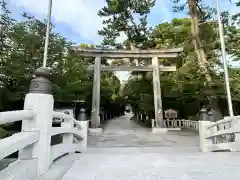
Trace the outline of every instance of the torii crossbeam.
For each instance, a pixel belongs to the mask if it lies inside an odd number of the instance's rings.
[[[101,71],[145,71],[150,72],[148,71],[153,71],[154,67],[153,65],[143,66],[115,66],[113,65],[109,66],[101,65],[100,67]],[[169,72],[174,71],[172,72],[176,71],[176,66],[160,66],[159,69],[162,72]],[[94,69],[94,65],[92,65],[88,67],[89,70],[93,70]]]
[[[78,46],[71,49],[72,53],[85,57],[95,57],[95,62],[94,66],[89,66],[89,70],[94,70],[93,96],[92,101],[92,112],[91,119],[93,128],[99,128],[100,124],[99,110],[100,106],[100,72],[103,71],[153,71],[153,82],[154,96],[155,118],[157,123],[156,125],[159,129],[164,127],[163,121],[162,100],[161,96],[160,77],[160,71],[164,71],[167,72],[172,71],[176,71],[176,66],[159,66],[159,59],[168,59],[177,58],[184,48],[177,48],[161,50],[151,49],[153,50],[124,50],[102,49],[85,49]],[[152,65],[144,66],[101,66],[101,57],[110,58],[133,58],[138,59],[136,58],[152,59]]]

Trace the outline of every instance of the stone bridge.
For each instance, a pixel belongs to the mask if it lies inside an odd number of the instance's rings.
[[[81,126],[77,131],[72,130],[73,137],[82,136],[84,144],[68,140],[72,137],[69,131],[64,131],[66,124],[62,124],[63,128],[53,131],[55,132],[61,130],[65,139],[60,146],[45,146],[40,141],[39,137],[32,132],[24,132],[24,135],[32,135],[28,138],[16,137],[11,137],[0,140],[0,159],[17,149],[23,148],[22,154],[20,152],[19,158],[0,171],[0,180],[100,180],[131,180],[135,179],[144,180],[174,179],[179,180],[185,180],[197,179],[201,180],[210,179],[225,180],[223,179],[237,180],[239,177],[239,170],[240,166],[238,152],[224,152],[212,153],[214,144],[206,141],[202,144],[200,144],[201,139],[197,130],[193,131],[193,128],[186,129],[190,123],[185,123],[185,131],[169,131],[165,134],[159,133],[153,133],[151,128],[146,128],[141,126],[131,119],[132,114],[128,114],[111,120],[103,127],[102,133],[96,134],[89,134],[83,129],[87,121],[79,121],[75,123]],[[225,142],[225,147],[220,141],[218,150],[222,150],[237,151],[231,142]],[[28,154],[33,146],[26,146],[26,144],[31,144],[35,142],[40,151],[33,156],[33,154]],[[9,115],[5,113],[0,115],[1,121]],[[64,117],[59,113],[54,116],[69,119],[67,115]],[[234,122],[229,119],[225,119],[223,124]],[[47,161],[47,167],[44,171],[39,165],[46,165]],[[51,150],[50,157],[46,154],[49,147]],[[24,113],[29,114],[26,110]],[[201,130],[201,122],[199,126]],[[34,139],[38,139],[36,143]],[[74,142],[75,146],[71,146]],[[238,145],[236,140],[235,145]]]
[[[127,114],[110,120],[106,123],[101,131],[93,130],[88,127],[89,122],[85,117],[84,110],[81,110],[80,116],[76,119],[70,114],[54,111],[54,99],[51,93],[51,83],[47,78],[46,72],[39,69],[36,73],[36,78],[32,80],[29,93],[26,96],[23,110],[4,112],[0,112],[0,125],[20,121],[22,122],[22,131],[0,140],[0,160],[2,165],[0,173],[0,180],[130,180],[134,179],[145,180],[159,180],[157,179],[172,180],[203,180],[210,179],[223,180],[227,179],[232,180],[239,179],[240,158],[238,152],[240,149],[240,117],[238,116],[225,118],[216,122],[210,122],[205,108],[201,110],[201,117],[200,121],[183,120],[178,119],[171,121],[160,118],[162,126],[150,128],[143,127],[131,120],[132,114]],[[18,159],[9,160],[8,156],[18,151]],[[57,143],[52,143],[53,137],[59,135],[63,138]],[[53,126],[54,119],[58,119],[59,126]],[[161,127],[165,124],[169,125],[165,128]]]

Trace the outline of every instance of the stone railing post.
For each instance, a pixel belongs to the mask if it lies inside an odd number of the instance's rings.
[[[79,115],[77,119],[79,121],[86,121],[86,113],[84,108],[81,108],[80,111]]]
[[[211,124],[211,122],[209,121],[207,109],[203,108],[200,111],[199,129],[200,146],[201,152],[209,152],[210,148],[211,144],[212,146],[212,140],[210,139],[208,139],[204,138],[208,135],[209,130],[206,129],[206,126]]]
[[[231,128],[234,129],[235,133],[234,134],[235,144],[235,148],[234,146],[233,151],[238,152],[240,151],[240,118],[238,117],[233,117],[233,122],[231,124]]]
[[[200,120],[203,121],[209,121],[208,112],[206,108],[202,108],[200,111]]]
[[[73,142],[73,134],[67,133],[69,134],[63,134],[62,137],[62,143],[65,144],[69,144],[67,145],[71,146]],[[63,120],[62,124],[61,122],[61,127],[66,128],[72,129],[74,126],[74,122],[71,120]],[[70,115],[68,111],[65,111],[67,112],[63,112],[66,114]],[[68,153],[74,153],[74,151],[70,152]]]
[[[109,119],[112,119],[112,112],[113,111],[109,110]]]
[[[81,128],[80,129],[82,138],[83,138],[78,144],[77,151],[80,152],[86,152],[87,150],[87,140],[88,126],[88,122],[86,118],[86,112],[84,108],[81,108],[80,111],[78,118],[78,122]]]
[[[105,121],[105,117],[104,112],[101,112],[101,118],[104,122]]]
[[[104,112],[105,120],[108,120],[108,111],[106,111]]]
[[[22,132],[37,131],[39,132],[39,141],[34,144],[27,147],[19,151],[19,160],[30,159],[37,159],[38,163],[37,170],[37,175],[40,175],[44,173],[49,169],[50,163],[50,159],[51,153],[50,155],[51,136],[49,135],[52,125],[52,119],[53,119],[52,115],[54,103],[54,99],[51,93],[52,89],[52,84],[49,78],[50,73],[49,69],[45,68],[40,68],[35,71],[35,78],[31,81],[29,93],[25,96],[24,109],[27,110],[33,110],[37,115],[31,120],[26,120],[22,121]]]
[[[212,111],[209,111],[208,113],[208,117],[210,122],[214,122],[214,117]]]
[[[151,121],[152,129],[156,127],[156,123],[155,119],[151,119]]]

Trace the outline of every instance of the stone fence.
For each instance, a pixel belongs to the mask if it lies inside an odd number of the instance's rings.
[[[199,131],[199,126],[198,121],[187,120],[183,119],[179,119],[175,120],[164,120],[164,127],[169,128],[173,128],[188,129],[196,131]]]

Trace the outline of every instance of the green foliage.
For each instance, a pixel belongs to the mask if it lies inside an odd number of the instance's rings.
[[[19,22],[12,19],[6,3],[2,2],[1,18],[0,21],[2,29],[0,36],[0,71],[1,78],[0,95],[0,108],[3,109],[14,107],[8,102],[20,100],[23,100],[29,88],[30,82],[36,69],[42,66],[42,62],[43,58],[46,26],[46,21],[41,21],[26,13],[22,13],[23,20]],[[54,26],[51,24],[51,31],[49,41],[49,49],[48,53],[47,66],[51,68],[53,73],[51,79],[53,83],[53,90],[55,101],[66,101],[87,100],[87,109],[91,109],[91,103],[93,80],[93,72],[87,70],[87,66],[94,62],[94,58],[85,58],[74,55],[67,50],[75,43],[69,41],[60,34],[54,31]],[[101,82],[101,105],[106,107],[110,104],[118,104],[120,100],[119,97],[120,82],[113,73],[102,73]],[[84,48],[95,48],[94,45],[81,44],[80,46]]]
[[[104,18],[103,22],[104,28],[98,32],[104,37],[103,46],[119,48],[132,49],[137,48],[142,49],[183,47],[184,51],[178,60],[170,60],[162,59],[160,64],[167,65],[177,64],[178,72],[161,72],[161,85],[164,109],[173,108],[180,111],[180,115],[184,117],[193,116],[197,113],[201,103],[205,101],[207,97],[212,96],[225,100],[225,91],[223,77],[222,65],[219,55],[220,50],[218,30],[216,24],[210,23],[203,23],[212,18],[215,9],[204,4],[202,0],[197,0],[197,6],[198,16],[200,23],[200,37],[204,51],[206,52],[206,58],[208,62],[208,68],[214,84],[210,87],[206,85],[205,75],[201,73],[197,63],[197,57],[192,43],[191,24],[191,20],[187,18],[177,19],[173,19],[171,22],[161,23],[152,28],[147,27],[147,17],[151,9],[155,5],[155,0],[131,0],[127,1],[123,0],[106,0],[106,6],[99,11],[99,16]],[[23,99],[28,90],[30,81],[32,77],[34,70],[42,65],[46,22],[43,22],[26,13],[23,13],[24,21],[18,22],[12,19],[6,3],[2,2],[1,7],[0,22],[1,26],[0,41],[0,108],[6,107],[9,100],[16,100]],[[48,60],[48,67],[51,67],[54,73],[52,80],[54,84],[53,90],[55,99],[63,101],[86,100],[89,110],[91,107],[91,103],[93,80],[93,73],[85,68],[94,62],[94,58],[85,58],[76,56],[68,52],[69,47],[74,44],[55,31],[52,24],[51,29]],[[154,115],[152,73],[136,73],[131,76],[126,84],[122,85],[114,73],[110,72],[101,72],[101,109],[107,109],[127,104],[130,104],[134,112],[141,111],[147,113],[150,118]],[[240,46],[239,13],[235,14],[231,17],[226,13],[222,13],[226,37],[226,44],[228,53],[238,62],[240,55]],[[239,77],[240,73],[240,69],[229,68],[232,95],[234,100],[240,101],[240,82]],[[173,0],[176,4],[175,11],[183,10],[189,1],[187,1],[182,4],[177,0]],[[118,43],[117,38],[123,33],[127,36],[126,42]],[[119,59],[112,63],[117,65],[126,64],[129,62]],[[84,48],[95,48],[94,45],[81,44],[80,46]],[[138,59],[146,64],[151,62],[144,59]],[[108,66],[108,59],[103,59],[102,62]],[[227,23],[229,18],[232,19],[232,25]]]
[[[197,5],[197,13],[199,22],[201,23],[213,18],[215,14],[216,10],[216,9],[206,4],[206,1],[202,0],[184,0],[186,1],[178,0],[172,0],[173,4],[174,2],[173,11],[176,12],[182,11],[188,8],[189,3],[191,3],[191,1],[196,1]]]
[[[178,68],[177,72],[171,73],[161,73],[161,85],[163,100],[163,109],[174,108],[180,111],[180,115],[183,115],[184,117],[193,116],[198,112],[201,104],[205,102],[208,96],[214,96],[220,99],[226,99],[226,94],[224,85],[222,68],[218,52],[215,50],[219,49],[218,30],[214,24],[203,24],[200,26],[201,34],[201,38],[209,64],[209,68],[214,84],[210,87],[206,86],[205,78],[198,67],[197,60],[191,40],[191,24],[190,19],[184,18],[186,19],[173,19],[172,22],[158,24],[153,30],[151,37],[151,48],[155,48],[159,49],[177,47],[183,47],[184,51],[179,59],[175,62]],[[124,90],[129,102],[135,111],[139,111],[143,109],[152,113],[154,109],[153,106],[152,77],[150,75],[148,81],[147,81],[142,77],[129,80]],[[239,81],[238,79],[239,69],[230,69],[230,78],[233,100],[239,101]],[[229,40],[233,39],[231,44],[235,45],[239,42],[234,40],[233,38],[237,38],[234,33],[230,38],[228,34]],[[167,65],[169,61],[162,60],[161,63]],[[147,94],[147,99],[142,98]],[[227,27],[225,29],[234,28],[232,27]],[[174,102],[170,101],[174,98]],[[188,109],[192,109],[192,111],[188,111]],[[238,28],[234,27],[237,31]],[[174,62],[170,62],[171,65]],[[146,92],[145,89],[149,89]]]
[[[105,5],[98,13],[99,16],[107,19],[102,22],[104,26],[103,29],[99,31],[99,35],[104,36],[103,45],[108,46],[123,47],[123,44],[116,43],[116,38],[120,36],[122,32],[127,36],[127,40],[125,44],[128,48],[132,48],[131,46],[140,48],[143,48],[147,40],[149,33],[149,29],[147,26],[147,16],[150,12],[150,10],[155,4],[155,0],[144,0],[140,1],[136,0],[128,0],[130,1],[122,0],[107,0]]]
[[[234,61],[239,61],[240,55],[240,49],[239,51],[240,45],[240,39],[239,41],[240,35],[240,31],[239,27],[240,23],[240,14],[238,13],[236,14],[234,14],[231,18],[230,16],[232,24],[226,27],[225,26],[225,31],[226,39],[225,37],[226,43],[226,45],[228,53],[232,55]]]

